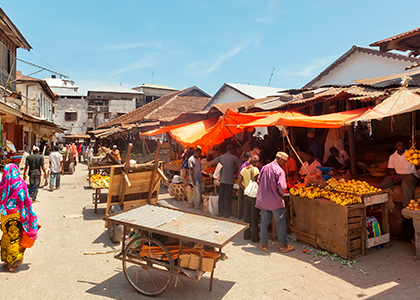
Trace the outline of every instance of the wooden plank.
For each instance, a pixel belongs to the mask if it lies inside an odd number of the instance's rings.
[[[363,197],[363,203],[367,206],[383,203],[388,202],[388,193],[383,193],[385,194],[381,194],[365,197]]]
[[[317,245],[323,249],[336,254],[344,258],[348,258],[348,234],[349,230],[348,219],[348,213],[350,208],[345,206],[340,206],[327,200],[318,200],[314,211],[309,212],[314,215],[317,221]]]
[[[110,175],[110,179],[108,195],[107,199],[106,214],[108,214],[109,207],[111,206],[112,196],[112,194],[114,190],[113,185],[114,177],[115,167],[111,167]],[[105,228],[108,228],[108,224],[105,220]]]
[[[355,238],[357,239],[350,240],[349,245],[350,251],[352,251],[356,249],[361,249],[362,243],[362,238]]]
[[[156,204],[158,201],[159,194],[160,188],[160,182],[161,184],[160,176],[156,176],[158,177],[158,183],[155,189],[156,191],[156,197],[153,197],[155,198],[151,200],[152,204]],[[161,163],[160,168],[156,169],[162,171],[163,169],[163,163]]]
[[[366,239],[366,248],[368,249],[378,245],[380,245],[391,242],[390,241],[390,234],[388,233],[375,237]]]
[[[124,203],[125,209],[129,208],[134,205],[135,206],[139,206],[139,205],[147,203],[147,199],[140,199],[138,200],[126,200]]]
[[[148,203],[152,202],[151,201],[152,195],[154,190],[154,186],[153,185],[155,180],[156,172],[157,172],[155,168],[152,172],[152,175],[150,179],[150,185],[148,197]],[[160,149],[162,144],[159,140],[157,147],[155,158],[154,162],[159,162]]]
[[[381,204],[382,216],[382,222],[381,226],[382,230],[382,234],[387,233],[385,234],[389,234],[390,232],[389,218],[388,201],[385,202]],[[386,248],[390,247],[389,246],[389,242],[391,240],[388,240],[388,242],[383,245]]]

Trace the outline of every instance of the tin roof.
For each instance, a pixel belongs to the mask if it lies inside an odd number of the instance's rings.
[[[370,44],[371,47],[380,47],[381,52],[384,52],[392,50],[407,51],[412,50],[416,50],[420,49],[420,27],[415,29],[399,34],[393,36]],[[418,53],[414,55],[418,55]]]
[[[418,71],[414,71],[402,73],[386,76],[373,78],[363,79],[354,80],[354,82],[365,85],[368,85],[380,88],[379,87],[383,88],[393,86],[399,86],[402,78],[406,76],[407,76],[411,77],[413,81],[409,81],[409,86],[420,86],[420,70],[416,70]]]
[[[119,117],[99,126],[101,128],[145,121],[154,121],[178,116],[182,113],[196,111],[201,111],[209,101],[211,96],[206,93],[197,87],[193,86],[184,90],[165,95],[124,115]]]
[[[178,91],[179,90],[168,86],[152,84],[143,83],[142,85],[132,88],[134,89],[145,88],[160,89],[176,91]]]
[[[241,101],[226,103],[217,104],[212,106],[211,109],[216,109],[222,113],[224,114],[228,109],[231,110],[235,112],[239,112],[238,108],[244,106],[246,110],[251,107],[252,107],[256,104],[267,101],[268,100],[276,99],[278,97],[264,97],[266,98],[252,99]]]
[[[72,96],[76,97],[76,96],[81,98],[86,96],[82,94],[77,92],[70,88],[56,87],[51,87],[51,90],[58,95],[63,97],[68,96]]]
[[[96,88],[92,90],[88,90],[88,94],[91,92],[104,92],[115,93],[134,94],[144,94],[144,93],[137,90],[133,90],[133,89],[120,86],[104,86],[102,87]]]
[[[180,210],[152,205],[144,205],[133,209],[120,212],[103,219],[109,221],[113,221],[119,224],[123,224],[133,228],[142,229],[167,236],[181,239],[184,241],[189,241],[215,247],[223,247],[237,235],[248,227],[246,223],[235,222]]]

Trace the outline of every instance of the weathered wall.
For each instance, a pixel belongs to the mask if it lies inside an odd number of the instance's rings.
[[[64,134],[69,134],[82,133],[86,132],[87,126],[87,100],[80,98],[73,99],[73,98],[70,99],[64,96],[59,98],[54,104],[53,122],[64,126],[68,128]],[[65,111],[77,111],[77,120],[73,121],[65,121]]]

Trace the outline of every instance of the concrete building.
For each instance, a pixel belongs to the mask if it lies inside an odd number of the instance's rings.
[[[91,90],[88,91],[87,100],[87,125],[88,131],[96,129],[99,126],[136,109],[136,105],[144,106],[144,93],[140,91],[118,86],[106,86]]]
[[[211,108],[211,106],[215,105],[235,102],[239,102],[248,100],[265,98],[271,96],[276,95],[284,89],[273,87],[259,86],[242,84],[224,83],[222,87],[218,90],[211,100],[204,109],[207,110]]]
[[[140,101],[136,103],[136,108],[138,108],[143,105],[151,102],[165,95],[179,91],[178,89],[173,88],[166,86],[161,85],[147,84],[145,83],[140,86],[132,88],[135,90],[141,92],[145,95],[144,96]]]
[[[382,53],[378,50],[369,48],[365,48],[357,46],[353,46],[352,48],[340,57],[317,76],[302,88],[306,88],[317,87],[327,85],[342,85],[355,84],[354,80],[386,76],[404,72],[405,68],[417,63],[420,63],[420,58],[412,57],[396,53]]]
[[[58,95],[58,99],[55,101],[53,111],[53,121],[58,124],[66,128],[64,134],[69,135],[69,134],[86,133],[87,129],[87,104],[85,95],[78,93],[78,87],[74,85],[73,81],[66,79],[56,78],[54,74],[51,78],[43,78],[48,84],[53,92]]]

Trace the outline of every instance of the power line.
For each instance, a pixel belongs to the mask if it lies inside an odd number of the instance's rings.
[[[47,71],[60,76],[62,78],[69,78],[69,76],[65,75],[60,73],[46,68],[24,60],[17,58],[15,58],[19,61],[31,66],[36,67],[42,69],[42,71]]]

